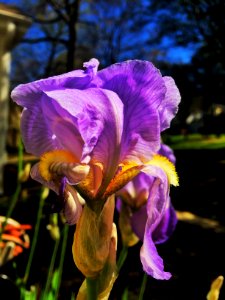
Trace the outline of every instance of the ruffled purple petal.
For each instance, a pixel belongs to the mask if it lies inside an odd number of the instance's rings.
[[[92,59],[88,62],[83,64],[85,68],[86,66],[86,70],[77,70],[73,71],[60,75],[51,77],[44,79],[38,80],[30,83],[18,85],[12,92],[11,95],[12,99],[18,104],[24,107],[28,108],[32,108],[35,103],[39,102],[41,98],[44,91],[49,91],[58,90],[66,88],[77,89],[84,89],[88,87],[97,72],[97,68],[99,64],[98,60]]]
[[[159,71],[149,62],[145,61],[133,60],[115,64],[105,69],[98,72],[92,83],[99,87],[113,91],[118,94],[124,105],[124,126],[122,144],[121,160],[148,160],[151,158],[152,154],[158,151],[160,144],[160,120],[158,110],[165,96],[166,90],[164,81]]]
[[[54,117],[52,111],[51,116],[57,124],[56,127],[48,120],[45,109],[48,103],[43,103],[46,99],[45,92],[69,88],[83,89],[88,87],[91,81],[97,72],[97,68],[99,63],[95,58],[84,64],[86,71],[78,70],[57,76],[52,77],[25,84],[19,85],[12,91],[11,96],[16,103],[24,107],[23,114],[22,112],[21,127],[22,135],[25,146],[27,152],[39,156],[46,152],[57,149],[66,149],[71,151],[71,147],[78,158],[81,156],[83,143],[79,133],[73,125],[73,121],[67,111],[58,110]],[[65,135],[62,143],[61,135]]]
[[[176,114],[178,110],[178,106],[180,102],[181,98],[179,91],[174,81],[171,77],[163,77],[166,87],[166,93],[165,97],[161,103],[159,107],[160,118],[161,126],[161,131],[162,131],[166,129],[170,126],[171,119],[172,120]]]
[[[77,192],[71,187],[72,186],[67,185],[64,192],[64,198],[63,213],[65,217],[67,224],[72,225],[76,224],[78,221],[81,215],[82,211],[82,206],[79,200]]]

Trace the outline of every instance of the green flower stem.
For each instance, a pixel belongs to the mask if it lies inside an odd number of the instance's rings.
[[[62,248],[61,252],[59,266],[58,270],[59,270],[58,284],[55,296],[55,299],[58,299],[58,297],[60,285],[62,274],[64,261],[66,249],[68,236],[69,230],[69,226],[66,224],[64,225],[63,234]]]
[[[98,298],[98,278],[96,279],[86,278],[87,290],[87,300],[97,300]]]
[[[138,300],[143,300],[143,298],[147,282],[147,280],[148,278],[146,273],[144,273],[143,277],[140,291],[139,295]]]
[[[47,279],[43,295],[43,299],[46,299],[49,289],[49,288],[51,284],[53,273],[56,257],[59,245],[60,239],[59,237],[58,239],[56,239],[54,247],[52,256],[49,268]]]
[[[31,265],[33,260],[34,252],[36,247],[38,235],[39,232],[41,219],[44,202],[47,196],[46,192],[46,188],[42,188],[41,192],[39,205],[35,227],[34,234],[32,242],[32,244],[28,261],[26,268],[25,273],[23,280],[23,284],[26,285],[29,276]]]
[[[123,265],[127,257],[128,253],[128,247],[124,245],[123,244],[122,250],[121,250],[117,264],[117,266],[118,272],[119,272]]]
[[[21,138],[19,139],[18,152],[18,179],[23,169],[23,145]]]

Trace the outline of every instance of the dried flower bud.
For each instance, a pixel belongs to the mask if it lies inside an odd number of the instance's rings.
[[[22,182],[26,182],[28,179],[30,175],[31,165],[30,163],[27,163],[24,168],[19,175],[19,181]]]

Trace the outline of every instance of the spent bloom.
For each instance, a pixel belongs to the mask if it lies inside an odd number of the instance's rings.
[[[24,249],[29,248],[30,244],[30,241],[29,236],[26,231],[31,229],[31,225],[27,224],[21,224],[15,220],[11,218],[8,218],[4,216],[0,216],[0,267],[6,263],[7,261],[12,259],[18,255],[23,252]]]
[[[143,243],[140,254],[142,264],[145,272],[157,279],[169,279],[172,275],[168,272],[164,272],[164,268],[163,261],[157,252],[155,244],[159,244],[164,242],[170,237],[176,226],[177,220],[175,211],[170,201],[169,190],[169,184],[172,181],[178,181],[176,173],[171,173],[175,159],[173,152],[168,146],[162,144],[159,153],[169,159],[164,166],[164,173],[157,166],[155,169],[155,173],[140,173],[131,181],[117,193],[117,207],[120,213],[119,224],[124,245],[131,246],[139,241],[139,239],[143,241]]]
[[[81,271],[88,277],[95,277],[111,255],[109,250],[116,248],[109,245],[115,244],[112,223],[114,206],[111,195],[121,188],[142,171],[155,173],[154,163],[163,165],[165,161],[159,158],[154,160],[155,155],[160,149],[160,135],[162,131],[169,127],[171,122],[177,111],[180,100],[180,95],[172,77],[163,77],[159,71],[149,61],[131,60],[115,64],[97,72],[99,63],[97,59],[92,59],[84,64],[85,70],[77,70],[64,74],[20,85],[13,90],[11,96],[16,103],[24,108],[21,121],[21,132],[26,151],[40,158],[39,162],[31,168],[31,176],[35,179],[50,188],[63,197],[64,212],[69,223],[78,223],[75,235],[73,248],[75,261]],[[84,256],[89,254],[88,249],[84,250],[87,243],[94,245],[91,260]],[[97,271],[92,272],[92,268]]]

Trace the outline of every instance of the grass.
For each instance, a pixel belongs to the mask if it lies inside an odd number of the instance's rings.
[[[175,150],[180,149],[201,149],[199,150],[206,149],[218,149],[225,148],[225,134],[222,134],[218,136],[214,134],[207,135],[197,134],[189,134],[187,135],[174,135],[166,136],[166,134],[163,138],[164,143],[168,144],[171,148]]]

